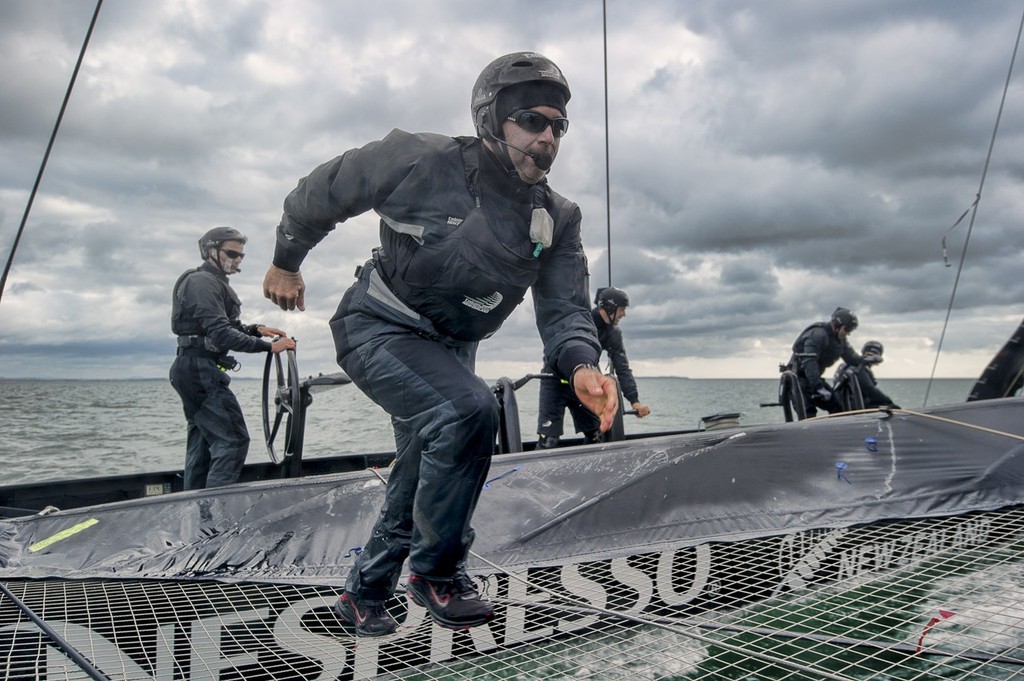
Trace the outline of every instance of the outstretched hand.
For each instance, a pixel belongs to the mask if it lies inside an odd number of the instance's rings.
[[[600,432],[607,432],[611,427],[618,409],[618,385],[611,377],[604,374],[597,369],[588,367],[576,370],[571,378],[574,392],[581,403],[601,419]]]
[[[283,309],[287,311],[297,309],[304,312],[304,297],[305,285],[300,272],[288,272],[271,264],[265,276],[263,286],[264,296]]]

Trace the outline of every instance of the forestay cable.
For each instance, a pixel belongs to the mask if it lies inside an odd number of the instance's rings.
[[[1023,12],[1009,66],[999,107],[980,181],[978,190],[971,208],[971,215],[960,259],[935,356],[932,371],[925,392],[923,406],[927,406],[931,386],[934,379],[937,366],[958,286],[962,272],[981,197],[997,134],[1010,82],[1022,32],[1024,28],[1024,14]]]

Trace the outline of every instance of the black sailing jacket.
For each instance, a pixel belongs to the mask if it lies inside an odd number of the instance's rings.
[[[273,264],[296,272],[307,252],[343,221],[372,209],[380,218],[381,248],[376,259],[382,279],[403,303],[430,321],[438,331],[458,341],[477,341],[492,335],[523,299],[528,288],[532,290],[538,328],[544,344],[546,361],[566,372],[566,364],[557,362],[568,350],[582,361],[595,361],[600,350],[589,309],[588,270],[580,233],[580,208],[549,188],[546,181],[532,186],[506,174],[479,139],[393,130],[386,138],[349,151],[315,169],[286,197]],[[554,222],[549,246],[531,232],[531,219],[538,208],[547,210]]]
[[[622,333],[619,326],[606,323],[600,315],[600,308],[595,306],[592,310],[592,317],[598,331],[598,335],[601,346],[608,354],[624,397],[631,404],[639,401],[637,385],[627,358]]]
[[[270,350],[270,343],[258,337],[253,325],[243,326],[240,320],[241,302],[229,283],[226,275],[208,262],[204,262],[200,267],[188,270],[179,277],[173,289],[171,322],[172,332],[179,336],[205,336],[208,342],[205,347],[215,352],[239,351],[244,352],[262,352]]]
[[[841,357],[849,364],[856,366],[861,364],[861,357],[845,340],[841,340],[832,328],[829,322],[817,322],[804,330],[797,338],[792,347],[793,355],[789,364],[796,368],[798,376],[805,381],[808,388],[812,393],[825,385],[822,375],[823,370],[833,364]]]

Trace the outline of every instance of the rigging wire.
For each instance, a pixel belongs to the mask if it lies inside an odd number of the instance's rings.
[[[102,0],[98,0],[91,20],[61,106],[33,186],[3,272],[0,276],[0,300],[2,297],[18,246],[23,233],[49,157],[53,147],[72,93],[81,66],[102,5]]]
[[[977,193],[970,209],[971,214],[947,310],[936,352],[932,370],[926,389],[922,406],[927,406],[927,403],[947,329],[958,286],[962,273],[971,235],[975,222],[977,211],[988,170],[1007,95],[1024,25],[1024,12],[1021,19],[1012,53],[1002,95],[990,141]],[[962,214],[954,227],[964,218]]]
[[[611,209],[610,184],[609,122],[608,69],[607,11],[607,0],[602,0],[603,42],[604,76],[604,107],[605,129],[605,161],[606,183],[606,219],[607,243],[608,286],[612,286],[611,241]]]

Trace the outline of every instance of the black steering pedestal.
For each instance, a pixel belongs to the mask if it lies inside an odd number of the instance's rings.
[[[261,408],[265,442],[268,454],[274,464],[287,464],[283,472],[286,477],[301,477],[301,468],[306,409],[312,402],[312,393],[351,383],[351,379],[342,371],[299,380],[295,349],[284,350],[284,362],[281,354],[268,353],[263,375]],[[275,441],[283,425],[284,435],[283,449],[279,454],[275,446]]]
[[[262,416],[265,442],[268,454],[272,462],[279,464],[288,458],[296,468],[301,459],[305,411],[307,405],[308,394],[299,383],[295,349],[284,350],[286,357],[286,369],[282,360],[281,353],[268,353],[262,383]],[[274,444],[283,422],[284,426],[284,446],[280,456]],[[273,386],[271,382],[272,373],[274,377]]]

